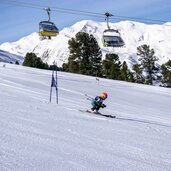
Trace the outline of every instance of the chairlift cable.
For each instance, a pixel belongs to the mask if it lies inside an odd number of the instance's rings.
[[[65,13],[79,15],[95,17],[104,18],[104,14],[94,12],[78,10],[63,8],[56,7],[52,6],[47,6],[51,9],[51,11],[55,11]],[[166,23],[169,21],[161,20],[151,19],[135,17],[123,16],[117,15],[113,15],[109,18],[112,19],[126,19],[136,21],[134,20],[139,21],[143,21],[149,23],[157,24],[158,23]],[[46,5],[46,7],[44,5],[40,5],[32,3],[28,3],[20,1],[10,0],[0,0],[0,1],[4,1],[4,3],[6,3],[18,6],[32,8],[37,9],[41,9],[41,10],[45,8],[47,7]],[[166,25],[164,26],[171,26],[171,25],[164,24]]]

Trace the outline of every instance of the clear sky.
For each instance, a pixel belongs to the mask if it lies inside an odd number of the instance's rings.
[[[0,28],[1,32],[0,37],[0,43],[17,41],[17,40],[34,32],[38,32],[39,24],[40,20],[47,20],[48,18],[46,12],[40,7],[50,7],[63,8],[73,10],[77,10],[90,12],[103,14],[108,11],[114,15],[119,16],[136,17],[140,18],[166,21],[171,22],[171,13],[170,15],[171,7],[171,0],[57,0],[23,0],[0,0]],[[51,11],[51,22],[52,20],[61,31],[64,27],[68,27],[79,21],[84,20],[93,20],[101,22],[105,21],[103,17],[97,17],[74,14],[68,13],[69,11],[62,12],[57,9]],[[111,22],[117,22],[126,19],[112,19]],[[19,2],[23,2],[28,4],[32,4],[30,8],[28,5],[23,5],[23,3],[17,3]],[[36,8],[32,6],[36,5]],[[38,9],[37,7],[40,6]]]

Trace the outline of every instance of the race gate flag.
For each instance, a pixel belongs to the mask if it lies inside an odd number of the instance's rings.
[[[51,87],[57,87],[57,80],[55,80],[54,75],[54,73],[52,76]]]

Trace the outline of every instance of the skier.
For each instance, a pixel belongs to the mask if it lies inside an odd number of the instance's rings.
[[[91,111],[94,111],[94,109],[97,114],[100,108],[105,108],[106,106],[107,105],[103,104],[103,102],[108,96],[106,92],[102,92],[101,96],[97,96],[93,99],[92,99],[91,103],[92,105]]]

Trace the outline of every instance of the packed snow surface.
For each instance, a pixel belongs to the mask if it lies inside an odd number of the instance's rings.
[[[49,104],[50,87],[52,71],[35,69],[16,65],[6,64],[5,68],[2,63],[0,63],[0,159],[0,171],[171,171],[171,90],[166,88],[135,84],[126,82],[102,79],[98,82],[94,77],[85,76],[61,72],[58,72],[58,82],[59,104],[56,104],[56,93],[54,87],[52,102]],[[108,97],[105,103],[108,107],[99,111],[102,113],[115,115],[116,119],[107,118],[92,114],[81,112],[79,110],[85,110],[91,108],[91,103],[84,94],[86,94],[92,97],[99,95],[104,91],[108,92]]]

